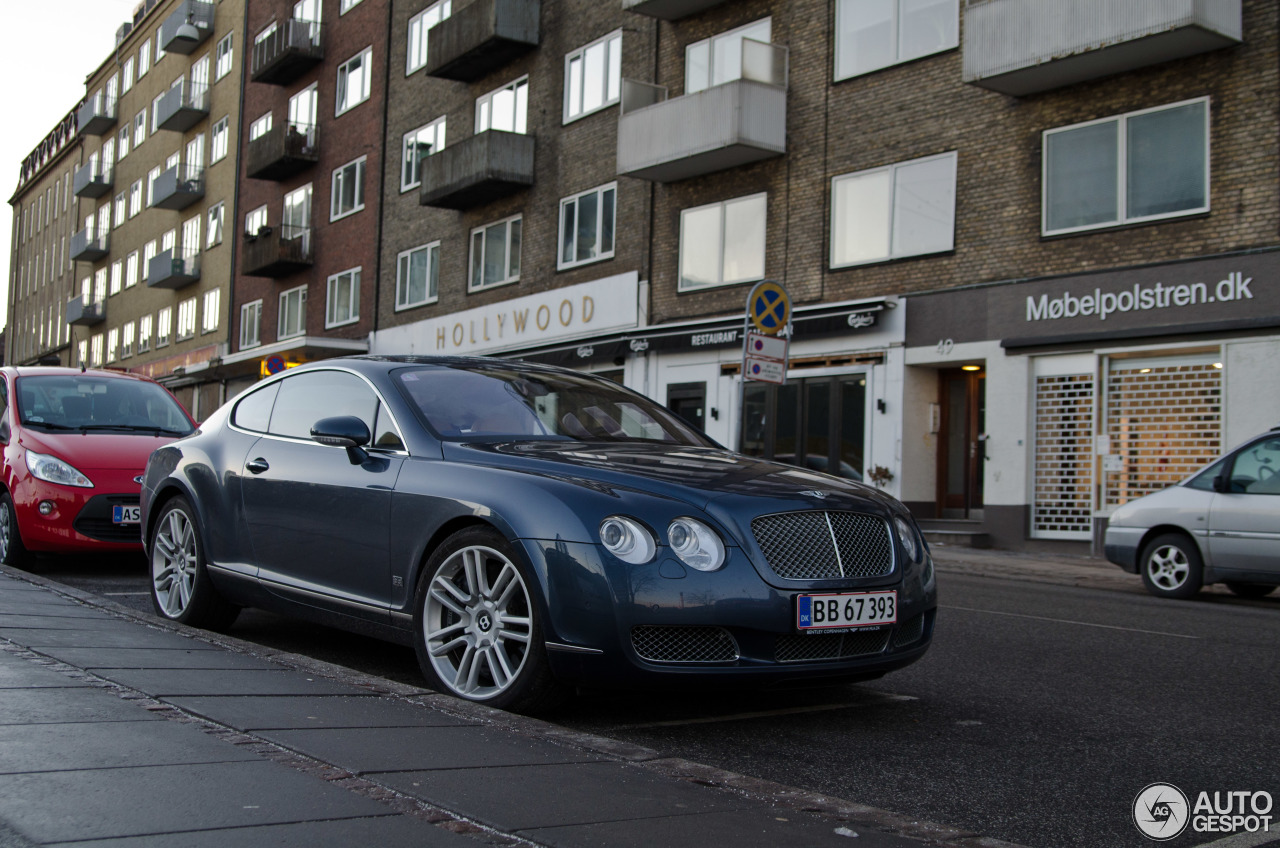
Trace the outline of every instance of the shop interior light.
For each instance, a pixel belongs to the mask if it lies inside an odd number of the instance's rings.
[[[977,371],[981,371],[981,366],[977,365],[970,364],[961,366],[961,370],[970,372]]]

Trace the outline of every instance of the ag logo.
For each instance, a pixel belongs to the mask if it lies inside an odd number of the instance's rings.
[[[1135,798],[1132,812],[1134,823],[1145,836],[1156,841],[1167,841],[1175,838],[1183,832],[1188,824],[1190,811],[1186,796],[1175,786],[1165,783],[1154,783],[1144,788]]]

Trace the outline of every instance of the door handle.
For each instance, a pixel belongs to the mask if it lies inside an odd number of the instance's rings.
[[[269,469],[269,465],[264,458],[259,457],[247,462],[245,466],[247,470],[256,475],[266,471]]]

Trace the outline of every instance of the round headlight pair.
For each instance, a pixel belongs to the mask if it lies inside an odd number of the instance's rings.
[[[667,529],[667,538],[673,552],[689,567],[702,571],[714,571],[725,563],[725,548],[718,535],[705,523],[689,517],[681,517],[672,521]],[[623,516],[610,516],[601,523],[599,530],[601,542],[612,554],[625,562],[638,565],[650,561],[656,553],[656,542],[651,533],[636,520]]]
[[[894,516],[894,524],[900,542],[909,561],[917,563],[922,560],[924,553],[923,543],[909,521],[904,516]]]

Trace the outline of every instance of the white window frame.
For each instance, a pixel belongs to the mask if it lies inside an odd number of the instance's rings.
[[[203,295],[202,312],[200,324],[201,335],[216,331],[220,323],[220,297],[221,289],[214,288],[205,291]]]
[[[156,349],[169,345],[171,341],[171,337],[173,330],[173,307],[166,306],[161,308],[157,313],[155,341]]]
[[[754,194],[731,198],[724,201],[688,208],[681,210],[680,231],[680,240],[677,271],[678,277],[678,291],[701,291],[763,279],[766,273],[765,266],[767,262],[767,246],[768,192],[760,192]],[[727,207],[734,204],[758,200],[764,203],[765,236],[761,244],[761,274],[731,279],[725,279],[725,216]],[[686,240],[684,236],[684,221],[687,214],[717,207],[720,211],[720,243],[718,247],[718,281],[700,286],[685,286],[683,277],[684,261],[686,250]]]
[[[512,274],[511,225],[516,222],[521,222],[521,251],[524,240],[523,216],[519,214],[472,229],[468,242],[469,263],[468,274],[468,292],[477,292],[519,282],[521,262],[517,260],[515,273]],[[482,269],[484,262],[484,247],[487,243],[485,236],[488,230],[499,226],[505,226],[505,240],[506,272],[503,278],[489,283],[481,281],[478,285],[474,280],[477,260]],[[478,261],[475,250],[475,237],[481,234],[481,249]]]
[[[394,310],[398,312],[437,302],[440,253],[441,241],[436,241],[415,247],[397,254],[396,277],[396,297]],[[427,276],[423,299],[415,301],[408,300],[410,281],[407,270],[412,267],[412,256],[421,252],[427,252]],[[432,285],[434,279],[436,286]]]
[[[133,147],[135,150],[146,140],[147,134],[147,123],[146,118],[148,109],[144,106],[134,117],[134,126]]]
[[[176,342],[181,342],[193,338],[197,331],[197,312],[198,306],[196,297],[192,296],[180,302],[177,308],[177,323],[174,336]]]
[[[362,267],[357,266],[329,276],[327,279],[326,292],[325,329],[330,329],[359,322],[359,304]],[[350,284],[345,304],[340,304],[337,300],[339,294],[337,286],[346,277]],[[345,307],[346,317],[338,317],[341,311],[340,307]]]
[[[336,72],[335,105],[335,117],[342,115],[368,100],[371,93],[372,61],[372,46],[368,46],[338,66]],[[350,100],[350,65],[359,59],[362,72],[360,79],[361,85],[361,92],[358,100]],[[342,101],[341,94],[346,88],[348,96],[346,102]],[[344,73],[347,80],[344,84]]]
[[[513,93],[512,130],[505,130],[522,134],[527,134],[528,98],[529,75],[524,75],[477,98],[475,106],[475,134],[494,128],[493,113],[493,102],[496,96],[509,90]]]
[[[138,353],[148,352],[151,348],[152,315],[148,314],[138,318],[138,344],[137,349]]]
[[[135,321],[129,321],[123,325],[120,352],[120,359],[132,357],[133,351],[135,332]]]
[[[364,195],[365,191],[367,155],[346,163],[333,171],[331,177],[331,207],[330,222],[336,221],[350,216],[359,212],[365,208]],[[349,179],[354,179],[355,185],[353,196],[355,205],[347,209],[339,209],[345,185]],[[352,176],[346,176],[350,170]]]
[[[1211,206],[1211,108],[1210,97],[1204,96],[1055,128],[1043,131],[1041,143],[1041,236],[1054,236],[1099,230],[1111,229],[1156,221],[1180,218],[1208,213]],[[1128,121],[1135,117],[1189,106],[1198,103],[1204,103],[1204,206],[1154,215],[1127,217],[1127,169]],[[1047,153],[1050,137],[1057,134],[1112,122],[1117,122],[1117,171],[1116,220],[1050,230],[1048,221],[1049,157]]]
[[[417,141],[419,137],[425,133],[433,136],[436,142],[428,155],[433,155],[444,148],[447,128],[447,116],[441,116],[431,122],[404,134],[402,138],[401,193],[410,191],[421,186],[421,158],[410,168],[411,155],[410,144]]]
[[[206,233],[207,231],[206,249],[219,245],[223,240],[223,231],[225,224],[225,204],[222,200],[207,208]]]
[[[564,79],[563,124],[567,124],[608,108],[620,102],[621,84],[622,29],[618,29],[565,55]],[[586,109],[583,104],[588,83],[586,57],[589,50],[604,45],[604,57],[602,70],[604,77],[601,81],[602,103]]]
[[[843,27],[849,7],[856,7],[861,0],[836,0],[833,57],[833,79],[837,81],[858,77],[891,67],[959,48],[959,28],[960,0],[951,0],[953,18],[955,25],[952,33],[954,40],[927,52],[903,56],[901,49],[901,0],[892,0],[894,7],[891,25],[892,35],[890,42],[893,48],[893,57],[889,62],[841,74],[841,52],[840,48],[843,32]]]
[[[718,46],[736,41],[738,45],[737,49],[740,55],[744,31],[759,27],[762,23],[768,26],[770,40],[773,32],[771,16],[766,16],[733,29],[718,33],[708,38],[687,45],[685,52],[685,93],[689,94],[734,81],[741,78],[741,63],[739,58],[738,76],[731,77],[715,83],[713,71],[715,67],[714,57]],[[707,76],[706,85],[694,84],[691,75],[692,65],[691,56],[693,52],[704,46],[708,49]]]
[[[306,329],[306,322],[305,317],[307,297],[307,286],[303,285],[281,292],[279,296],[279,302],[277,329],[277,340],[283,340],[289,338],[299,337],[305,335]],[[299,301],[298,315],[299,319],[299,325],[296,329],[290,330],[284,326],[287,313],[286,306],[286,301],[296,296]]]
[[[228,33],[218,41],[215,50],[215,82],[221,79],[231,72],[234,62],[233,33]]]
[[[139,80],[148,73],[151,63],[151,43],[149,38],[144,40],[139,49],[138,58],[138,71],[137,75]]]
[[[268,111],[250,123],[249,130],[249,141],[251,142],[261,137],[270,132],[273,126],[273,112]]]
[[[264,204],[249,211],[245,214],[244,225],[244,233],[249,236],[256,237],[261,229],[268,224],[268,205]]]
[[[556,244],[557,270],[565,270],[613,258],[615,256],[617,236],[616,224],[617,216],[617,183],[616,181],[561,199],[559,210],[558,237]],[[573,235],[574,243],[573,254],[577,255],[576,235],[577,223],[581,199],[593,194],[597,196],[596,211],[596,230],[598,243],[603,229],[604,219],[603,196],[608,191],[613,191],[613,224],[611,228],[612,240],[608,251],[598,250],[596,254],[590,258],[565,261],[564,255],[566,210],[571,204],[574,208],[575,231]]]
[[[359,4],[363,0],[340,0],[339,11],[340,15],[343,15]]]
[[[121,88],[122,94],[130,91],[133,85],[134,79],[134,57],[131,55],[124,59],[122,67]]]
[[[261,321],[263,302],[262,298],[248,303],[242,304],[240,316],[240,336],[239,349],[247,349],[261,346]]]
[[[212,125],[210,140],[210,165],[219,162],[228,155],[229,141],[229,116],[225,116]]]
[[[432,28],[451,16],[452,0],[439,0],[409,19],[407,29],[407,43],[405,77],[409,76],[425,67],[428,59],[428,43],[429,33]],[[428,19],[433,17],[434,21],[427,23]]]
[[[829,268],[834,269],[854,267],[911,257],[935,255],[954,250],[956,188],[958,180],[958,154],[954,150],[946,153],[898,162],[886,166],[835,176],[831,181],[831,224],[829,252]],[[952,191],[951,196],[951,242],[944,247],[920,251],[894,251],[894,229],[896,218],[896,176],[899,169],[938,161],[951,160]],[[887,217],[886,229],[888,246],[886,254],[845,262],[837,262],[837,246],[845,228],[838,218],[837,192],[841,183],[882,173],[889,174],[888,204],[884,212]]]
[[[139,262],[140,257],[138,250],[133,250],[126,258],[124,287],[127,289],[132,287],[140,281],[139,273],[140,269]]]

